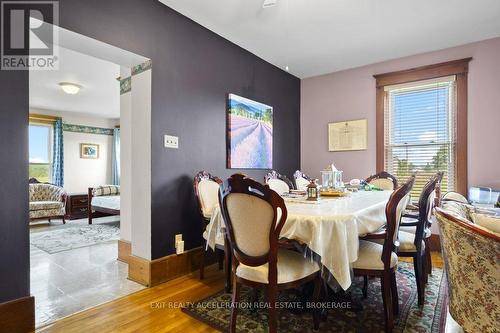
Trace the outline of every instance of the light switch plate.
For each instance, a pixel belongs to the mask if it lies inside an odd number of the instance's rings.
[[[165,135],[164,136],[164,147],[169,148],[178,149],[178,142],[179,138],[177,136]]]

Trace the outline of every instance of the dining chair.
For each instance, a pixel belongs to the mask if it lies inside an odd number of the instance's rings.
[[[395,250],[399,246],[397,230],[402,213],[407,203],[408,197],[416,178],[413,174],[408,181],[394,191],[391,195],[385,208],[386,222],[386,227],[384,231],[364,236],[359,242],[359,247],[358,258],[352,265],[354,276],[364,276],[364,282],[363,293],[365,294],[367,290],[367,277],[370,276],[380,277],[384,308],[385,328],[386,332],[391,332],[394,325],[394,315],[399,315],[399,309],[396,276],[396,267],[398,262],[398,258]],[[373,241],[377,239],[383,240],[383,245]]]
[[[269,185],[270,188],[278,193],[278,194],[287,193],[291,190],[289,189],[294,189],[294,187],[291,181],[284,175],[279,174],[279,173],[274,170],[272,170],[272,171],[265,175],[264,180],[265,184]]]
[[[295,189],[300,190],[306,191],[307,190],[307,186],[309,185],[312,178],[307,175],[301,171],[300,170],[296,170],[293,176],[295,185]]]
[[[469,204],[469,203],[466,197],[461,194],[457,192],[451,191],[449,191],[443,195],[442,200],[447,201],[455,201],[467,204]]]
[[[211,217],[214,210],[218,205],[218,194],[220,185],[222,180],[206,171],[200,171],[195,175],[193,183],[194,190],[198,203],[200,215],[202,223],[203,237],[205,241],[204,248],[202,249],[200,261],[200,280],[204,279],[205,257],[205,253],[207,249],[208,235],[207,227],[210,222]],[[219,269],[222,268],[224,248],[224,239],[217,237],[216,240],[216,248],[219,264]]]
[[[434,212],[440,229],[441,243],[448,287],[449,312],[454,320],[462,327],[465,332],[498,332],[500,313],[500,297],[499,293],[500,287],[500,236],[480,228],[469,221],[453,214],[443,208],[437,207]]]
[[[430,259],[429,239],[431,235],[430,226],[432,223],[432,212],[434,205],[435,191],[441,177],[439,173],[433,176],[424,186],[419,198],[418,206],[419,212],[417,219],[409,218],[407,219],[403,218],[400,224],[400,229],[398,237],[399,241],[399,246],[397,249],[397,255],[400,257],[409,257],[413,259],[414,270],[417,287],[418,301],[419,306],[424,304],[425,290],[425,284],[427,281],[427,276],[430,272],[431,268],[429,263]]]
[[[393,190],[397,188],[398,184],[396,177],[385,171],[376,174],[369,177],[365,180],[367,184],[373,185],[380,188],[384,190]]]
[[[232,176],[223,183],[220,189],[219,196],[221,211],[226,227],[226,234],[230,244],[232,263],[233,288],[230,324],[230,332],[235,332],[239,298],[240,294],[240,286],[244,285],[259,289],[267,289],[269,320],[269,332],[277,332],[277,296],[278,290],[294,288],[309,282],[314,282],[313,301],[318,301],[321,288],[321,279],[319,265],[297,252],[279,248],[278,243],[278,238],[287,217],[287,211],[284,201],[279,194],[264,185],[242,175],[238,174]],[[315,330],[319,328],[319,312],[314,310],[313,314]]]
[[[440,187],[444,172],[439,171],[427,182],[422,191],[418,202],[415,206],[417,209],[416,213],[405,211],[400,224],[400,236],[404,240],[409,240],[417,234],[417,226],[420,222],[425,224],[423,237],[424,245],[423,278],[425,284],[429,278],[426,276],[432,273],[432,262],[430,246],[431,228],[433,221],[432,215],[433,208],[439,205]]]

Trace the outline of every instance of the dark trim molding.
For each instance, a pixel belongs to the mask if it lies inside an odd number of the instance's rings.
[[[35,304],[33,296],[28,296],[0,304],[0,332],[19,333],[33,332],[35,329]]]
[[[399,71],[374,75],[376,82],[376,162],[377,172],[384,171],[384,102],[385,96],[384,87],[390,85],[399,84],[429,79],[454,75],[456,76],[457,101],[456,100],[457,114],[456,165],[456,191],[467,196],[468,181],[467,176],[467,87],[467,80],[468,66],[472,58],[465,58],[457,60]]]

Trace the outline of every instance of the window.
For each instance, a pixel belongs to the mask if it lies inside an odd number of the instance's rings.
[[[426,182],[438,171],[443,171],[444,175],[441,185],[442,192],[455,191],[456,141],[456,91],[455,76],[441,78],[384,87],[385,94],[384,125],[385,130],[384,137],[385,154],[384,159],[385,170],[402,180],[407,179],[412,173],[417,172],[416,181],[412,192],[412,196],[418,197]]]
[[[453,190],[466,195],[467,189],[467,81],[468,65],[472,58],[468,58],[400,71],[375,75],[376,83],[376,142],[377,172],[385,170],[395,175],[402,183],[414,172],[418,172],[412,195],[418,196],[425,183],[438,171],[445,171],[441,186],[442,192]]]
[[[46,124],[30,123],[29,128],[29,178],[35,177],[39,182],[50,182],[51,178],[52,160],[52,125]]]

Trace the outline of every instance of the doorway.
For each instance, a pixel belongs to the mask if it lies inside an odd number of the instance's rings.
[[[134,193],[150,192],[150,182],[138,184],[133,178],[150,173],[150,151],[141,147],[150,146],[151,80],[151,61],[146,58],[55,26],[59,33],[59,45],[59,69],[52,71],[30,71],[30,125],[29,129],[30,155],[30,279],[31,293],[35,298],[36,327],[40,327],[77,312],[140,290],[145,287],[128,279],[127,257],[132,254],[148,258],[150,253],[150,194],[137,199]],[[120,253],[119,245],[128,245],[129,253]],[[134,215],[144,217],[137,223],[131,223]]]

